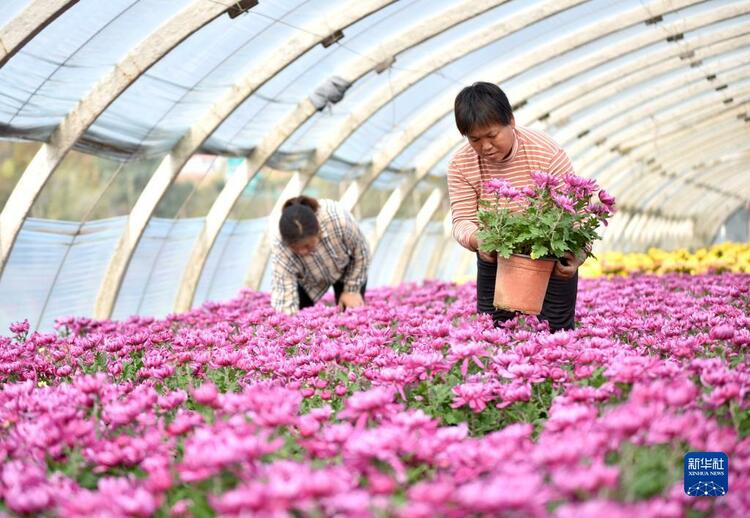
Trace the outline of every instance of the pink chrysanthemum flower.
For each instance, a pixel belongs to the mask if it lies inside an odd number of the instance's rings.
[[[523,193],[518,189],[512,186],[511,183],[504,179],[492,179],[484,183],[484,188],[487,192],[492,193],[510,200],[514,200],[523,196]]]
[[[532,171],[530,175],[535,185],[541,188],[548,188],[552,189],[557,188],[560,184],[560,178],[551,174],[541,171]]]
[[[549,194],[557,206],[570,213],[575,215],[575,200],[570,197],[570,196],[558,193],[558,192],[553,191]]]

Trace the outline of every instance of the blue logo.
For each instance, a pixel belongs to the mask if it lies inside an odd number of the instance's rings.
[[[722,452],[689,452],[684,457],[684,492],[690,496],[722,496],[727,494],[729,489],[728,478],[728,456]]]

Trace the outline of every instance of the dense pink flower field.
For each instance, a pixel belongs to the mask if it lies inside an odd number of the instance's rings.
[[[474,313],[473,285],[429,284],[368,291],[368,306],[342,313],[322,304],[291,317],[273,313],[264,294],[245,292],[238,299],[162,319],[134,318],[123,323],[71,318],[59,323],[59,334],[30,334],[22,322],[11,327],[15,336],[0,338],[0,509],[12,515],[46,513],[63,516],[313,515],[427,517],[481,515],[586,517],[653,516],[749,516],[750,508],[750,274],[690,275],[581,281],[577,331],[550,334],[532,317],[497,329]],[[685,496],[682,486],[683,455],[689,451],[723,451],[729,455],[730,494],[717,498]]]

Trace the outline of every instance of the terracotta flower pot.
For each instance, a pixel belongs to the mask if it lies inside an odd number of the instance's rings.
[[[514,254],[507,258],[498,257],[497,272],[494,299],[493,303],[496,308],[538,315],[541,311],[549,280],[556,261],[555,259],[533,259],[529,256]]]

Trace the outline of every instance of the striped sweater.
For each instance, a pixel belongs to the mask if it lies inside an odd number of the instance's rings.
[[[500,162],[491,162],[479,156],[468,143],[458,150],[450,162],[447,175],[452,221],[453,236],[463,247],[476,252],[470,245],[470,239],[478,228],[477,212],[479,199],[490,199],[489,195],[483,192],[482,185],[490,179],[498,178],[507,180],[515,187],[520,188],[534,184],[529,174],[533,171],[542,171],[550,174],[559,175],[573,172],[572,164],[565,151],[547,135],[539,131],[515,126],[515,139],[510,155]]]

